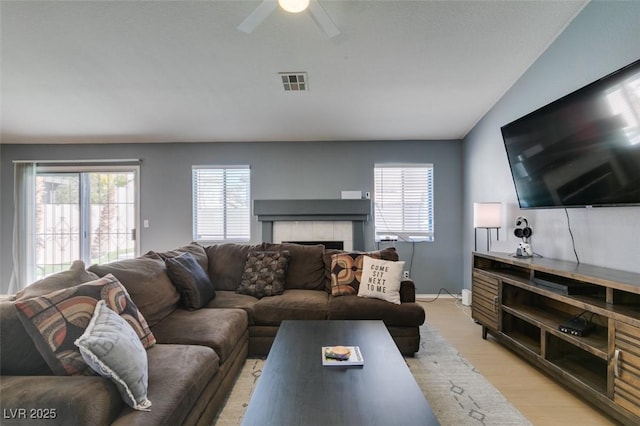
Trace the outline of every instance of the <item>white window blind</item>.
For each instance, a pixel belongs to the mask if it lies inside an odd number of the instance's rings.
[[[193,232],[195,241],[248,241],[250,237],[250,171],[249,166],[193,166],[192,171],[193,193]]]
[[[416,164],[382,165],[377,164],[374,168],[375,192],[374,202],[376,239],[382,236],[395,236],[402,240],[423,240],[432,241],[434,237],[433,202],[433,164]]]

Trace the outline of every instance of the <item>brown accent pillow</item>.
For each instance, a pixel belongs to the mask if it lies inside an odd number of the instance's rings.
[[[357,295],[361,279],[364,255],[376,259],[396,261],[399,259],[396,251],[394,247],[390,247],[382,250],[367,252],[335,252],[331,254],[330,271],[330,276],[331,292],[332,296]],[[325,257],[325,265],[326,263],[326,255]]]
[[[237,293],[250,295],[259,298],[278,295],[283,293],[285,284],[285,279],[289,261],[289,252],[285,251],[253,251],[249,253],[239,287]]]
[[[101,277],[111,273],[122,283],[146,319],[148,324],[152,327],[170,314],[176,309],[180,299],[180,295],[167,274],[165,262],[157,253],[151,252],[143,256],[133,259],[126,259],[106,264],[93,265],[88,269]]]
[[[75,286],[75,285],[99,279],[97,275],[86,270],[83,260],[74,260],[69,269],[69,270],[56,273],[48,276],[31,284],[17,293],[14,300],[22,300],[41,295],[48,294],[54,291]]]
[[[299,289],[320,290],[324,290],[324,255],[325,249],[324,245],[307,245],[291,243],[264,243],[264,250],[269,251],[288,251],[290,254],[289,262],[285,282],[285,288],[290,289]]]
[[[210,246],[206,248],[207,255],[209,260],[208,271],[210,279],[215,286],[216,290],[236,291],[238,287],[243,274],[244,268],[249,252],[262,249],[264,244],[254,245],[247,245],[232,243],[224,243]]]
[[[189,310],[199,309],[205,306],[209,301],[215,297],[215,292],[214,287],[205,271],[196,260],[189,252],[185,252],[180,255],[175,257],[169,257],[166,261],[168,275],[173,283],[180,292],[182,304]]]
[[[104,300],[107,306],[118,314],[132,326],[145,348],[151,347],[156,341],[144,318],[119,281],[111,274],[97,280],[54,292],[49,294],[15,302],[19,317],[24,327],[47,364],[56,375],[88,375],[92,374],[74,343],[85,331],[94,313],[95,307],[99,300]]]

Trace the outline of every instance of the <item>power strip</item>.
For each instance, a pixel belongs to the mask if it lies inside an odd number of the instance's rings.
[[[595,329],[595,324],[591,322],[585,320],[581,318],[573,318],[558,326],[559,331],[568,334],[579,337],[583,337],[588,335],[592,331]]]

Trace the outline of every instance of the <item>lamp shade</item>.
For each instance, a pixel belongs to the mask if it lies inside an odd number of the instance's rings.
[[[501,203],[497,202],[487,202],[485,203],[474,203],[474,228],[501,228]]]
[[[309,6],[310,0],[278,0],[278,4],[279,4],[281,8],[288,12],[295,13],[301,12],[305,10]]]

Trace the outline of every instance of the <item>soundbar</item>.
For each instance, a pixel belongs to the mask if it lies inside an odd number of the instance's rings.
[[[598,286],[592,285],[585,283],[573,282],[561,283],[550,281],[539,277],[535,277],[531,280],[535,285],[555,292],[564,295],[589,295],[596,294],[600,290]]]

